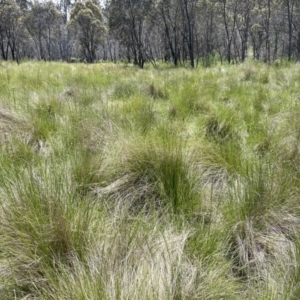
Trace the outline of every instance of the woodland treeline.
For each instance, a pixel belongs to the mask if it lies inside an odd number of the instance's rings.
[[[206,65],[217,59],[231,63],[244,61],[248,57],[267,62],[271,62],[278,59],[300,60],[300,0],[135,0],[109,0],[101,3],[96,0],[79,1],[63,0],[59,2],[31,2],[27,0],[0,0],[0,54],[3,60],[11,59],[18,61],[22,59],[55,60],[72,61],[81,60],[91,63],[96,60],[125,61],[133,63],[142,68],[145,62],[150,62],[155,65],[160,60],[176,65],[189,63],[192,68],[200,63]]]

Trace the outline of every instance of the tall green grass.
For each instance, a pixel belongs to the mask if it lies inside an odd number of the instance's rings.
[[[219,65],[210,60],[195,70],[181,68],[173,69],[162,64],[156,69],[149,66],[142,70],[120,64],[98,64],[94,65],[34,62],[25,62],[18,65],[8,62],[0,63],[0,299],[260,299],[299,299],[299,235],[300,231],[299,188],[300,137],[299,132],[299,66],[290,64],[265,65],[250,61],[240,65]]]

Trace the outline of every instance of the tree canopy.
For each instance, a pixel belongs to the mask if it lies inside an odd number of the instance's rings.
[[[103,39],[105,31],[105,27],[103,25],[103,16],[100,7],[96,3],[91,0],[87,0],[85,3],[77,2],[71,12],[71,16],[68,25],[71,31],[78,35],[79,40],[82,53],[87,62],[91,63],[95,61],[96,55],[96,50],[99,45]]]
[[[89,63],[99,59],[124,60],[132,62],[142,68],[147,61],[154,64],[160,60],[178,65],[187,64],[195,68],[199,63],[208,66],[216,59],[230,63],[242,62],[248,57],[266,62],[270,62],[283,58],[296,61],[300,59],[300,1],[292,0],[205,0],[108,0],[100,3],[95,0],[78,1],[62,0],[58,2],[30,2],[26,0],[0,0],[0,53],[2,59],[33,58],[47,60],[59,60],[82,59]]]

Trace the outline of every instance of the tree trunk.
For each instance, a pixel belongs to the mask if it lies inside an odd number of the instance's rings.
[[[292,4],[290,0],[287,0],[288,19],[288,60],[291,60],[292,54],[292,44],[293,26],[293,2]]]
[[[188,47],[190,62],[191,67],[193,68],[195,67],[194,62],[194,25],[192,22],[191,17],[188,6],[188,0],[185,0],[184,3],[186,18],[187,22],[188,36]]]

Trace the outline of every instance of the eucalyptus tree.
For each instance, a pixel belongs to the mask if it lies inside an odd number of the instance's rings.
[[[127,48],[129,59],[131,53],[132,53],[135,64],[142,68],[143,67],[148,55],[146,48],[146,38],[149,33],[146,29],[150,29],[149,24],[149,19],[150,11],[152,10],[153,0],[111,0],[109,3],[109,27],[110,31],[114,36],[123,45]]]
[[[71,0],[60,0],[58,6],[62,14],[63,23],[66,24],[67,22],[68,16],[69,10],[70,12],[70,8],[72,5]]]
[[[236,29],[238,14],[238,8],[240,4],[240,0],[220,0],[219,3],[220,13],[223,19],[224,30],[225,36],[225,41],[226,57],[228,62],[230,63],[234,57],[233,56],[233,50],[234,46]]]
[[[211,55],[217,50],[218,46],[218,35],[217,37],[218,29],[218,25],[221,21],[220,18],[216,12],[216,0],[203,0],[199,2],[198,7],[197,14],[201,16],[201,20],[197,19],[197,31],[195,32],[196,50],[197,57],[202,57],[205,64],[207,63]]]
[[[194,68],[195,64],[195,55],[194,51],[195,33],[196,20],[197,16],[196,15],[196,11],[197,5],[199,1],[197,0],[180,0],[182,15],[183,40],[186,41],[190,63],[191,67]]]
[[[61,21],[61,14],[52,1],[45,2],[41,2],[35,1],[27,12],[25,19],[25,24],[28,31],[33,40],[36,47],[37,53],[38,58],[44,60],[48,59],[52,59],[52,49],[51,45],[56,45],[59,38]]]
[[[0,42],[1,54],[3,59],[7,60],[9,56],[9,50],[13,60],[18,60],[18,52],[23,35],[23,31],[22,12],[20,8],[14,0],[5,0],[0,2]]]
[[[293,39],[294,25],[294,14],[296,6],[296,3],[300,1],[298,0],[283,0],[287,13],[287,18],[288,36],[288,59],[291,60],[292,56]]]
[[[240,58],[242,62],[246,59],[247,55],[249,39],[251,28],[251,20],[253,9],[255,4],[253,0],[243,0],[245,1],[241,2],[237,9],[237,16],[236,25],[237,29],[240,39]]]
[[[61,35],[61,29],[60,29],[62,21],[62,15],[61,13],[56,7],[52,1],[49,1],[44,3],[44,21],[46,24],[46,28],[44,37],[47,45],[48,54],[49,60],[53,59],[52,50],[52,45],[57,43],[60,39]]]
[[[299,1],[295,3],[294,12],[293,23],[292,21],[293,27],[293,33],[295,41],[295,48],[297,49],[297,53],[296,56],[298,61],[300,58],[300,3]]]
[[[283,39],[283,32],[282,30],[284,26],[277,27],[285,18],[280,11],[283,9],[281,0],[257,0],[254,4],[252,12],[252,40],[254,52],[254,58],[259,59],[263,59],[264,61],[269,63],[272,59],[272,52],[273,52],[273,58],[276,56],[279,33],[278,29],[280,29],[280,34]],[[273,48],[276,51],[271,51],[273,46]]]
[[[80,42],[80,46],[82,54],[88,63],[93,63],[96,57],[96,50],[103,40],[106,30],[103,24],[103,16],[99,5],[96,1],[88,0],[85,3],[77,2],[71,12],[70,20],[68,24],[69,29],[73,34],[77,34]]]
[[[154,14],[158,25],[162,30],[165,42],[164,41],[165,47],[165,60],[168,61],[171,57],[175,66],[177,66],[179,62],[180,58],[180,25],[181,27],[180,18],[180,6],[178,1],[170,0],[160,0],[155,7]]]
[[[286,24],[285,19],[286,19],[285,12],[282,5],[283,5],[282,0],[273,0],[272,2],[271,11],[270,32],[273,33],[271,37],[272,55],[272,59],[275,60],[279,58],[283,53],[281,50],[281,54],[279,53],[280,49],[284,49],[284,36],[286,31],[285,26],[286,28]]]

